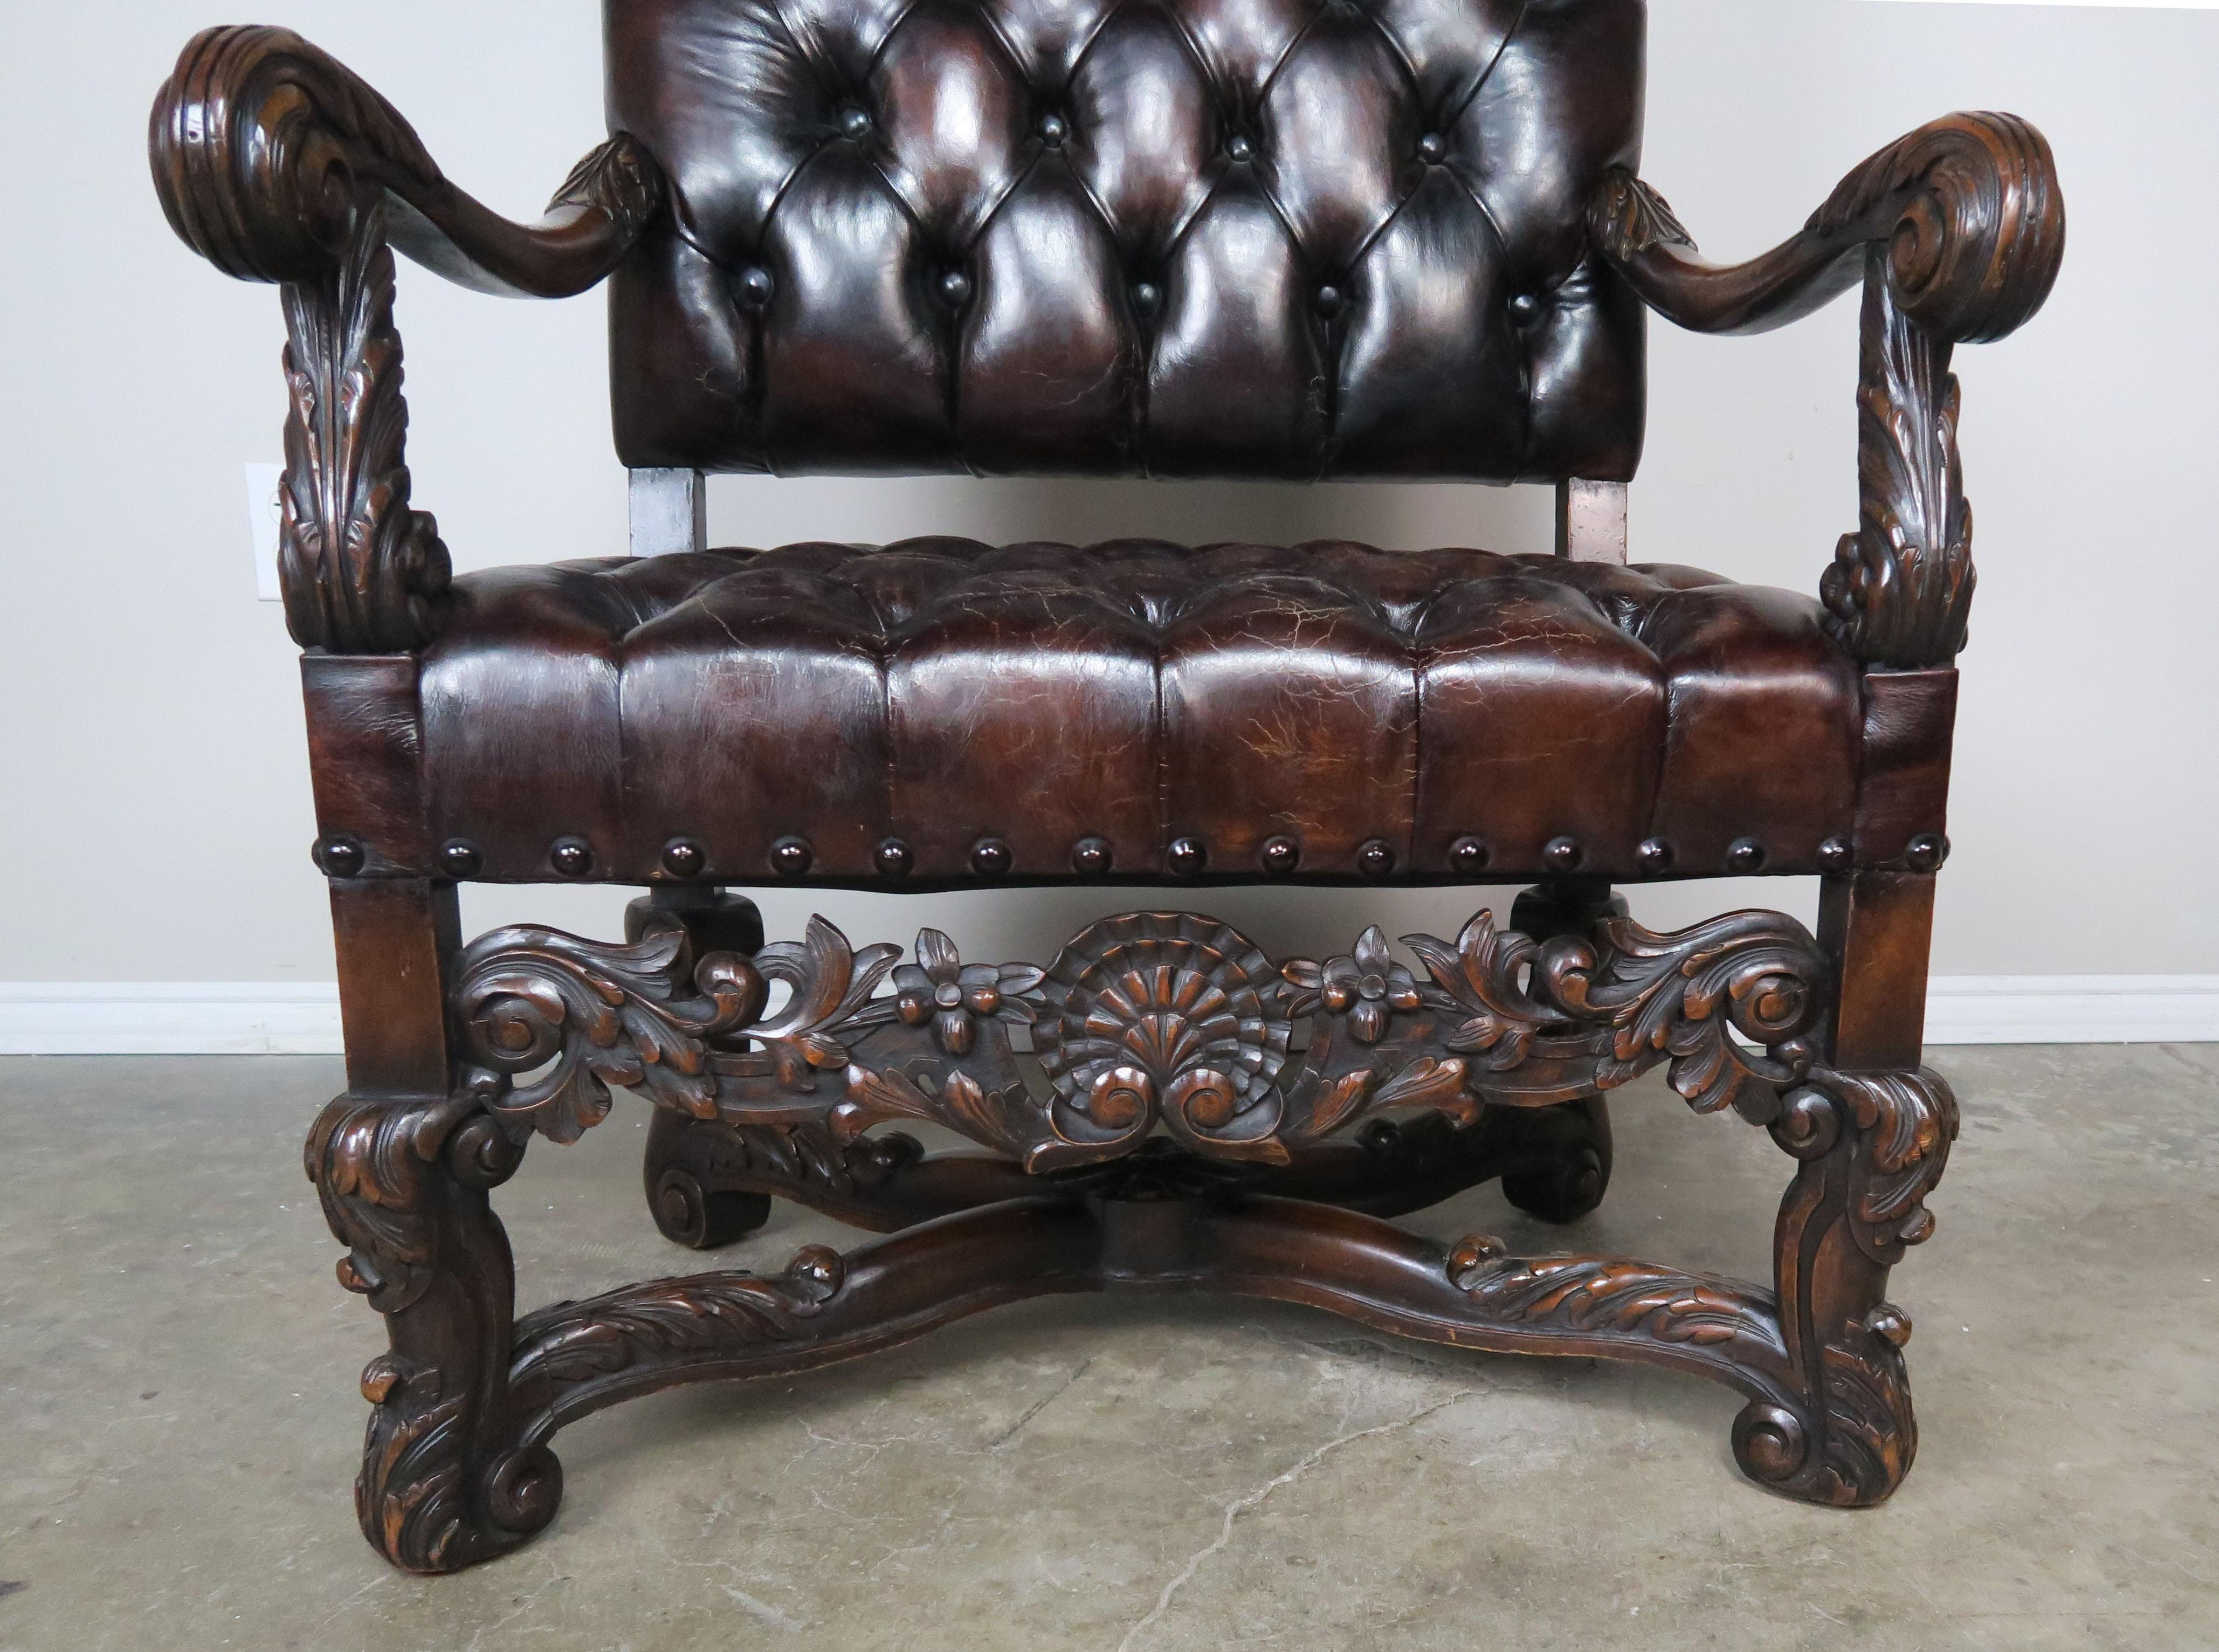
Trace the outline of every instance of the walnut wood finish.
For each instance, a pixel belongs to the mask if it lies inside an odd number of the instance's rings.
[[[289,401],[282,586],[302,661],[322,868],[331,881],[350,1087],[317,1121],[305,1155],[354,1289],[388,1319],[357,1500],[364,1531],[397,1566],[443,1572],[507,1552],[552,1519],[562,1492],[551,1433],[599,1406],[673,1382],[804,1370],[1029,1295],[1207,1289],[1302,1302],[1451,1345],[1647,1361],[1712,1376],[1744,1394],[1733,1450],[1757,1481],[1819,1503],[1872,1504],[1899,1483],[1917,1444],[1888,1270],[1923,1239],[1957,1121],[1948,1085],[1919,1065],[1925,969],[1973,573],[1952,350],[2023,326],[2055,281],[2065,217],[2048,146],[2015,116],[1951,115],[1875,155],[1783,246],[1739,266],[1708,264],[1639,171],[1641,0],[1423,0],[1386,12],[1213,6],[824,9],[806,49],[761,0],[608,0],[612,130],[531,227],[502,220],[446,181],[401,116],[351,71],[283,29],[225,27],[194,39],[155,103],[154,184],[177,233],[227,275],[280,284]],[[1559,556],[1142,542],[707,550],[702,473],[737,469],[1211,475],[1414,475],[1558,484]],[[411,500],[394,251],[483,291],[556,297],[612,277],[612,401],[642,556],[451,576],[435,523]],[[1802,316],[1862,280],[1859,519],[1812,599],[1625,560],[1624,494],[1642,443],[1645,308],[1703,332],[1750,332]],[[1047,966],[965,962],[944,935],[857,949],[826,922],[771,945],[735,882],[940,889],[1010,882],[1460,884],[1533,878],[1505,928],[1482,911],[1451,940],[1367,931],[1336,958],[1276,960],[1215,919],[1144,910],[1095,923]],[[1793,1161],[1767,1288],[1594,1254],[1515,1258],[1485,1234],[1444,1249],[1382,1220],[1492,1177],[1533,1214],[1576,1222],[1611,1176],[1609,1092],[1660,1064],[1690,1105],[1762,1125]],[[489,1201],[535,1135],[569,1142],[606,1114],[615,1085],[657,1106],[643,1177],[662,1230],[697,1249],[730,1242],[786,1196],[892,1236],[845,1256],[810,1246],[778,1276],[713,1271],[514,1315],[511,1254]],[[1761,872],[1824,876],[1820,934],[1759,910],[1660,935],[1633,923],[1611,884]],[[462,942],[454,885],[465,879],[644,884],[619,943],[517,926]],[[931,1156],[887,1125],[938,1122],[985,1150]]]

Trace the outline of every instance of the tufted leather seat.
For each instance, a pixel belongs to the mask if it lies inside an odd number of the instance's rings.
[[[906,845],[912,879],[975,882],[981,841],[1006,843],[1010,878],[1068,879],[1082,839],[1106,844],[1116,875],[1162,876],[1173,840],[1197,840],[1209,873],[1254,879],[1266,839],[1291,838],[1303,878],[1476,876],[1470,839],[1483,845],[1489,877],[1567,869],[1548,846],[1569,839],[1582,870],[1613,875],[1725,873],[1734,842],[1753,839],[1768,871],[1818,870],[1821,843],[1852,829],[1863,734],[1861,677],[1809,599],[1679,567],[1625,568],[1458,549],[1394,554],[1353,543],[1184,548],[1147,540],[1075,547],[918,538],[879,550],[825,543],[499,569],[458,579],[449,627],[421,661],[423,756],[432,836],[476,845],[489,878],[544,879],[556,836],[584,839],[598,876],[650,879],[671,838],[698,842],[713,874],[760,879],[781,839],[806,843],[810,877],[877,882],[883,841]],[[1640,855],[1644,840],[1668,845],[1669,867]]]
[[[627,465],[721,470],[1049,472],[1177,475],[1429,475],[1495,481],[1632,478],[1644,419],[1643,306],[1592,248],[1584,214],[1609,168],[1638,165],[1644,23],[1642,0],[612,0],[608,9],[610,124],[643,142],[668,177],[671,207],[612,278],[616,444]]]

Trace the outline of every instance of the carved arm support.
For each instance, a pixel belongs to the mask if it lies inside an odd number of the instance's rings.
[[[1647,303],[1676,324],[1703,332],[1744,333],[1769,330],[1811,314],[1862,280],[1866,289],[1859,394],[1861,529],[1843,540],[1821,590],[1837,634],[1868,667],[1911,669],[1949,665],[1963,645],[1973,582],[1970,510],[1963,497],[1957,456],[1958,386],[1949,367],[1955,344],[2000,339],[2036,314],[2054,286],[2064,253],[2065,214],[2054,159],[2042,134],[2016,115],[1978,113],[1953,115],[1908,135],[1855,168],[1795,237],[1761,257],[1734,266],[1707,263],[1663,198],[1628,171],[1613,172],[1590,208],[1589,229],[1602,254]]]
[[[233,277],[283,283],[290,401],[280,571],[289,626],[302,646],[351,653],[413,649],[434,634],[449,566],[432,516],[410,509],[401,341],[392,322],[393,246],[461,285],[507,295],[562,297],[587,290],[615,268],[663,203],[660,170],[637,141],[620,134],[579,164],[539,223],[522,226],[499,216],[445,179],[408,123],[364,81],[301,37],[282,28],[228,25],[195,36],[155,98],[149,150],[156,189],[172,228],[192,248]]]

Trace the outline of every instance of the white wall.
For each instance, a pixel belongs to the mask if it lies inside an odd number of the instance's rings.
[[[1950,866],[1943,880],[1936,968],[1961,974],[2219,973],[2208,617],[2219,608],[2207,475],[2219,317],[2205,290],[2219,256],[2208,158],[2219,152],[2219,18],[2189,11],[1783,0],[1660,0],[1654,9],[1648,175],[1714,256],[1746,256],[1791,232],[1853,163],[1906,129],[1960,106],[2014,109],[2048,131],[2062,164],[2073,227],[2063,278],[2047,312],[2015,339],[1962,352],[1967,461],[1982,576],[1965,687]],[[0,749],[9,786],[0,822],[0,981],[318,981],[332,973],[291,649],[276,607],[255,600],[239,467],[279,455],[281,330],[274,291],[222,280],[170,236],[146,180],[143,131],[149,96],[208,0],[118,0],[17,13],[0,77],[19,154],[0,179],[13,245],[0,268],[0,354],[12,393],[0,407],[0,495],[10,625],[0,661]],[[408,345],[416,487],[463,568],[621,549],[624,480],[608,446],[600,302],[519,305],[466,295],[404,265],[400,319]],[[1636,554],[1810,590],[1854,513],[1854,306],[1846,302],[1788,332],[1752,340],[1703,340],[1656,328],[1650,456],[1633,494]],[[1550,501],[1535,490],[724,481],[713,491],[713,533],[725,543],[943,531],[978,534],[1355,535],[1388,544],[1545,545]],[[527,218],[600,132],[597,9],[589,0],[472,4],[284,0],[269,9],[362,71],[410,115],[447,171],[497,208]],[[787,933],[818,903],[859,937],[900,937],[929,920],[976,951],[1041,955],[1108,900],[1082,892],[898,900],[773,892],[766,914]],[[1210,892],[1207,904],[1276,947],[1343,944],[1374,913],[1407,928],[1459,922],[1459,897]],[[563,888],[472,897],[473,927],[525,915],[606,930],[620,895]],[[1673,922],[1714,908],[1718,890],[1691,887],[1646,897],[1643,915]],[[1808,887],[1773,885],[1756,897],[1809,911]]]

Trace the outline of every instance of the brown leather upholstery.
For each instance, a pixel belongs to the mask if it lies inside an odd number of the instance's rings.
[[[668,177],[672,208],[615,274],[612,330],[618,450],[627,464],[731,470],[1235,475],[1427,475],[1490,480],[1631,477],[1643,444],[1643,307],[1590,245],[1584,214],[1610,169],[1638,165],[1644,19],[1641,0],[609,0],[610,124],[643,142]]]
[[[1001,840],[1016,879],[1069,879],[1081,839],[1106,842],[1116,875],[1162,876],[1173,839],[1198,839],[1209,875],[1254,879],[1264,841],[1284,834],[1299,846],[1298,878],[1352,879],[1366,844],[1387,845],[1395,877],[1473,876],[1451,853],[1461,838],[1484,843],[1490,878],[1568,869],[1547,846],[1571,839],[1582,872],[1719,874],[1737,839],[1754,840],[1768,871],[1818,870],[1821,842],[1852,831],[1866,717],[1858,668],[1822,629],[1816,601],[1677,567],[1631,568],[1459,550],[1395,554],[1354,544],[1177,546],[1135,540],[1085,548],[922,538],[879,550],[822,543],[494,570],[458,579],[451,624],[421,662],[422,753],[431,842],[468,840],[489,878],[545,879],[556,838],[583,839],[596,877],[656,879],[669,839],[697,841],[712,876],[761,882],[782,838],[808,844],[811,877],[877,882],[873,851],[888,837],[908,846],[911,880],[974,882],[977,845]],[[1669,845],[1669,866],[1639,858],[1646,839]]]

